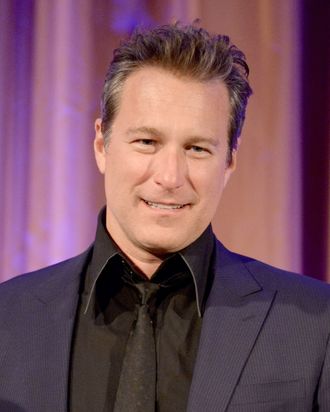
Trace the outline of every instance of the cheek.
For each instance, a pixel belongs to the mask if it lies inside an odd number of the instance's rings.
[[[224,168],[220,166],[216,167],[210,167],[202,171],[198,175],[197,173],[194,180],[196,186],[203,195],[209,199],[216,198],[221,195],[224,185]]]
[[[111,191],[115,190],[117,194],[119,193],[124,196],[132,192],[133,189],[143,183],[148,178],[148,165],[146,164],[146,160],[138,156],[129,156],[126,152],[125,156],[118,154],[118,156],[113,156],[115,155],[108,156],[105,174],[105,180],[106,190],[109,196],[111,196]]]
[[[108,156],[106,165],[105,174],[105,189],[107,196],[110,201],[116,192],[116,197],[120,197],[117,196],[121,189],[124,185],[124,180],[123,171],[121,171],[120,164],[113,156]]]

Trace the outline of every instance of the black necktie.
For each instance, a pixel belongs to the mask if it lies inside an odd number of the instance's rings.
[[[155,412],[156,390],[156,353],[154,333],[152,322],[149,313],[148,304],[159,288],[159,285],[149,282],[144,282],[135,285],[141,295],[141,303],[138,308],[136,321],[132,328],[127,344],[114,407],[114,412]]]

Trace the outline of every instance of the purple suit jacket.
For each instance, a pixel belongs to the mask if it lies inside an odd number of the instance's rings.
[[[217,243],[213,285],[204,311],[200,342],[190,390],[188,412],[259,412],[284,411],[291,412],[330,411],[330,356],[329,345],[330,323],[330,286],[312,279],[282,271],[252,259],[236,255]],[[80,280],[90,253],[90,249],[79,256],[33,273],[15,278],[0,286],[0,412],[64,412],[68,410],[68,389],[71,345],[75,316],[78,304]]]

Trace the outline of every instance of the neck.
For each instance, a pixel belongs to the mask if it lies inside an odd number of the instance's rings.
[[[161,264],[163,260],[163,259],[153,255],[145,256],[137,256],[133,254],[125,253],[127,256],[134,264],[146,277],[146,278],[150,279],[157,270]]]
[[[147,279],[151,279],[151,278],[160,266],[164,259],[153,255],[146,252],[144,256],[142,253],[132,253],[121,247],[117,244],[124,254],[134,265]]]
[[[144,274],[146,278],[151,279],[151,278],[157,270],[163,261],[165,257],[160,255],[154,254],[151,251],[143,250],[134,247],[125,247],[116,239],[112,238],[116,244],[132,263]]]
[[[153,253],[153,251],[145,249],[125,240],[120,231],[114,229],[107,224],[107,231],[111,236],[113,240],[122,251],[134,264],[149,280],[159,267],[163,261],[166,256],[161,254]],[[107,217],[107,222],[112,220]]]

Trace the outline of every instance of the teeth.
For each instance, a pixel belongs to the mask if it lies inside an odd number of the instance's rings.
[[[149,201],[145,201],[150,207],[155,208],[171,210],[174,209],[179,209],[184,207],[184,205],[176,204],[170,204],[172,205],[166,204],[156,203]]]

